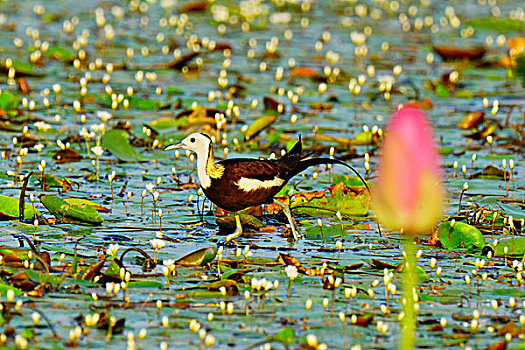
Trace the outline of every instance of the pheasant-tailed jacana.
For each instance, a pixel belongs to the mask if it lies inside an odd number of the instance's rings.
[[[329,158],[308,158],[302,155],[302,145],[301,137],[288,154],[278,159],[268,159],[264,160],[244,158],[236,158],[223,160],[216,163],[214,161],[212,139],[204,133],[192,133],[180,142],[166,147],[166,151],[178,148],[193,151],[197,156],[197,174],[204,193],[211,202],[221,208],[234,213],[236,224],[236,230],[226,237],[227,242],[242,235],[242,228],[239,216],[237,212],[248,207],[271,203],[273,202],[281,206],[290,224],[294,239],[298,240],[301,236],[296,229],[288,206],[274,199],[274,197],[292,177],[312,166],[323,164],[341,164],[351,169],[363,182],[366,187],[366,183],[355,169],[340,160]]]

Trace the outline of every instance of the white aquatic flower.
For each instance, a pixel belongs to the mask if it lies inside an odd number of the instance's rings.
[[[153,183],[150,183],[146,184],[146,189],[151,193],[153,193],[153,190],[155,186]]]
[[[47,123],[40,121],[39,122],[35,122],[34,125],[38,130],[48,131],[51,127],[51,125]]]
[[[292,279],[292,280],[298,277],[298,271],[296,267],[292,265],[288,265],[285,269],[285,273],[287,274],[288,278]]]
[[[104,152],[103,148],[99,146],[94,146],[96,147],[92,147],[91,150],[97,157],[101,156]]]
[[[112,114],[106,111],[98,111],[96,116],[104,122],[108,122],[107,121],[112,118]]]
[[[119,244],[110,244],[108,248],[108,254],[112,256],[113,256],[118,252],[119,248]]]

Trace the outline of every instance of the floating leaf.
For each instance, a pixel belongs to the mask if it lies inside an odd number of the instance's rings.
[[[19,211],[20,201],[18,198],[14,198],[3,195],[0,195],[0,220],[6,220],[17,219],[19,216]],[[36,209],[34,209],[31,203],[25,202],[24,205],[24,219],[29,218],[36,216],[40,216],[42,214]]]
[[[75,184],[78,188],[80,184],[64,177],[62,178],[59,177],[51,174],[45,174],[44,179],[45,177],[45,186],[46,190],[50,188],[59,188],[63,191],[61,192],[66,192],[71,189],[72,189]],[[42,183],[41,176],[39,179],[40,183]]]
[[[245,213],[239,213],[240,220],[243,227],[249,227],[257,229],[264,226],[262,222],[258,219],[252,215]],[[216,222],[221,228],[228,229],[234,229],[236,226],[235,216],[231,215],[217,218]]]
[[[492,255],[498,257],[509,257],[522,258],[525,254],[525,237],[507,237],[499,240],[495,247],[493,243],[485,246],[481,252],[485,255],[489,252],[487,251],[492,251]]]
[[[323,216],[330,215],[334,216],[337,211],[344,215],[355,216],[362,216],[366,215],[369,209],[370,199],[368,192],[364,186],[345,186],[342,182],[329,187],[330,197],[326,196],[325,191],[319,191],[308,194],[295,194],[292,206],[295,214],[299,214],[315,216]]]
[[[239,289],[236,281],[225,279],[226,280],[221,280],[209,283],[204,286],[208,291],[211,291],[218,292],[223,286],[226,290],[226,294],[231,296],[238,295],[239,293]]]
[[[15,70],[16,72],[16,76],[23,76],[40,77],[45,76],[45,73],[35,70],[35,67],[30,63],[22,61],[16,60],[12,60],[12,66]],[[6,66],[5,65],[5,60],[1,60],[3,61],[0,61],[0,68],[7,70]]]
[[[17,109],[20,103],[20,101],[19,97],[12,93],[11,92],[2,90],[1,92],[0,90],[0,110],[8,111],[11,110]]]
[[[468,20],[464,23],[466,26],[470,26],[475,29],[494,30],[496,27],[500,33],[511,32],[523,32],[525,28],[525,24],[521,21],[516,19],[507,18],[485,17],[481,17]]]
[[[49,48],[48,49],[44,54],[44,57],[48,58],[52,58],[58,60],[66,62],[70,62],[74,60],[76,58],[76,54],[72,49],[68,47],[58,46],[54,46]]]
[[[335,237],[339,238],[343,236],[348,236],[347,230],[353,228],[354,226],[353,224],[345,222],[342,228],[340,224],[328,225],[324,225],[321,227],[317,225],[310,226],[305,229],[304,233],[306,239],[311,240],[321,240],[323,237],[326,241]]]
[[[103,220],[99,213],[91,206],[86,204],[78,205],[71,205],[59,197],[48,195],[40,196],[40,200],[45,207],[56,217],[58,221],[65,223],[73,223],[91,225],[97,225],[102,224]]]
[[[292,345],[295,341],[295,333],[292,327],[285,327],[275,334],[271,339],[275,340],[287,345]]]
[[[486,49],[483,47],[465,48],[461,47],[439,46],[433,46],[433,50],[445,61],[461,60],[465,59],[470,60],[477,60],[482,58],[486,52]]]
[[[471,112],[461,119],[461,120],[457,125],[458,128],[464,130],[473,128],[477,126],[483,121],[484,114],[483,110],[479,112]]]
[[[273,115],[267,115],[258,118],[249,125],[246,131],[244,136],[246,140],[249,140],[264,130],[269,127],[277,120],[277,116]]]
[[[23,293],[22,292],[21,290],[10,285],[4,284],[5,283],[0,283],[0,294],[2,297],[6,296],[8,291],[11,290],[13,291],[15,296],[19,296]]]
[[[176,265],[185,266],[205,266],[210,263],[215,259],[217,252],[217,247],[208,247],[206,248],[202,248],[192,252],[176,260],[175,263]]]
[[[129,143],[127,138],[127,134],[124,130],[118,129],[111,129],[106,131],[102,138],[102,143],[103,147],[107,149],[111,153],[121,161],[126,162],[133,162],[138,160],[138,156],[135,151]]]
[[[522,209],[515,208],[507,204],[501,203],[503,202],[498,202],[499,207],[504,210],[506,216],[512,216],[514,220],[520,220],[525,218],[525,210],[520,210]]]
[[[68,203],[72,205],[80,206],[89,205],[99,212],[103,212],[108,213],[106,212],[111,212],[111,209],[105,207],[93,201],[81,198],[64,198],[64,200]]]
[[[443,247],[447,249],[465,248],[482,247],[485,245],[485,240],[481,232],[476,227],[460,222],[456,222],[451,230],[450,220],[439,225],[438,232],[438,237]]]
[[[69,148],[67,149],[62,149],[57,152],[53,157],[53,160],[55,160],[60,163],[75,162],[79,161],[83,159],[83,158],[84,157],[74,150],[73,150]]]

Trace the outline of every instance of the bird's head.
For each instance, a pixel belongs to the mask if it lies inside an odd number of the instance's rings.
[[[212,141],[210,137],[203,133],[192,133],[181,141],[175,144],[170,145],[165,148],[165,152],[174,149],[180,149],[189,150],[195,152],[199,156],[204,156],[208,154]]]

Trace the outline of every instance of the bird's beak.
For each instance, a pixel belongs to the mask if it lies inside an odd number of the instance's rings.
[[[164,151],[167,151],[175,149],[186,149],[185,145],[181,142],[180,142],[173,144],[166,147],[165,147]]]

